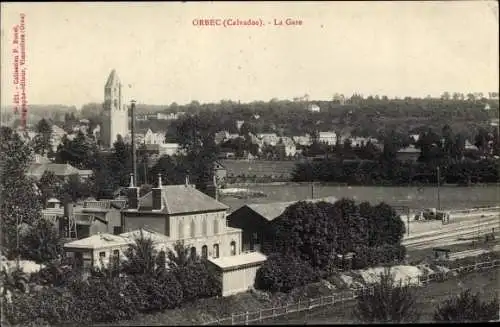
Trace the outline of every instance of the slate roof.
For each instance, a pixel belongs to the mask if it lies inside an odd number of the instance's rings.
[[[136,239],[140,238],[142,232],[143,237],[147,239],[151,239],[154,243],[164,243],[170,241],[169,237],[167,236],[154,231],[150,231],[146,229],[142,228],[141,229],[123,233],[118,236],[120,236],[128,240],[133,241]]]
[[[217,211],[227,210],[229,207],[198,190],[193,185],[186,185],[166,185],[162,186],[162,200],[163,208],[162,212],[168,214],[178,214],[194,212]],[[150,192],[139,199],[139,207],[138,211],[152,211],[152,192]]]
[[[261,216],[268,221],[272,221],[278,217],[284,212],[286,208],[299,201],[292,201],[288,202],[280,202],[266,203],[252,204],[248,204],[244,206],[249,208]],[[323,201],[333,203],[337,202],[337,198],[333,197],[327,197],[323,198],[320,198],[312,200],[310,199],[304,201],[311,202],[319,202]]]

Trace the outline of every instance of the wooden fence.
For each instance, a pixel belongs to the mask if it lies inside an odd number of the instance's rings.
[[[254,322],[260,322],[264,320],[281,316],[296,312],[307,311],[316,308],[354,300],[358,295],[365,291],[373,292],[373,288],[367,287],[365,288],[355,288],[351,290],[337,293],[329,296],[324,296],[317,298],[306,300],[299,300],[298,302],[289,304],[283,306],[264,309],[257,311],[234,314],[230,317],[218,319],[213,321],[206,322],[202,325],[247,325]],[[447,272],[440,272],[406,279],[406,283],[415,287],[422,287],[431,282],[442,282],[452,277],[454,272],[458,274],[464,274],[476,271],[489,269],[500,266],[500,260],[493,260],[493,261],[477,263],[452,269]]]

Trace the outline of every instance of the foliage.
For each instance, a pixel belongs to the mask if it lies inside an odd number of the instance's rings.
[[[394,323],[415,322],[418,320],[420,313],[416,305],[417,299],[414,288],[408,285],[403,285],[402,280],[396,281],[389,267],[384,272],[380,274],[380,280],[371,284],[365,286],[369,287],[361,290],[357,300],[357,304],[354,310],[354,314],[362,321],[368,323]]]
[[[38,263],[44,263],[58,258],[64,254],[59,233],[53,224],[49,221],[44,219],[39,219],[34,225],[29,227],[28,233],[22,236],[21,249],[21,255],[28,260],[32,260]]]
[[[5,295],[8,291],[13,293],[18,291],[24,294],[28,289],[28,284],[29,278],[27,274],[17,265],[13,269],[9,269],[4,266],[1,271],[2,280],[3,294],[1,295]]]
[[[45,266],[37,272],[31,274],[30,278],[30,282],[45,286],[52,286],[59,287],[68,286],[78,277],[78,273],[73,270],[71,264],[68,262],[63,262],[59,259],[53,260],[45,264]]]
[[[183,300],[183,290],[181,285],[173,273],[164,270],[155,277],[153,277],[146,275],[138,275],[134,277],[134,281],[141,292],[142,296],[144,299],[144,304],[139,310],[148,312],[166,309],[172,309],[180,305]]]
[[[82,181],[79,175],[75,174],[71,174],[62,184],[60,193],[65,195],[69,195],[72,201],[75,202],[81,199],[89,198],[92,194],[92,186],[90,183]]]
[[[173,270],[174,273],[182,288],[184,296],[183,297],[184,301],[192,301],[196,299],[216,296],[221,294],[221,285],[217,275],[209,268],[208,263],[204,260],[199,260],[197,261],[193,261],[184,266],[179,266]]]
[[[264,264],[257,270],[255,281],[255,288],[258,289],[274,292],[288,292],[295,288],[318,280],[319,276],[310,265],[308,262],[300,260],[294,256],[286,256],[279,254],[271,254]]]
[[[47,205],[47,201],[51,198],[56,198],[62,201],[62,180],[56,176],[53,172],[47,170],[43,174],[39,181],[38,181],[37,185],[41,193],[41,197],[42,203],[45,207]]]
[[[346,199],[341,199],[333,204],[325,202],[298,202],[289,206],[282,215],[273,221],[273,228],[275,232],[275,244],[270,248],[263,249],[268,253],[277,252],[287,255],[296,256],[312,265],[315,269],[324,270],[331,265],[332,259],[338,254],[345,254],[368,247],[388,245],[381,250],[391,249],[391,252],[386,253],[390,258],[394,257],[398,258],[402,255],[398,246],[404,234],[404,225],[395,212],[390,206],[384,203],[374,206],[367,203],[356,205],[354,201]],[[370,264],[376,260],[388,261],[381,255],[369,259]],[[364,259],[360,259],[360,263],[367,264]],[[374,249],[369,253],[374,253]]]
[[[498,310],[499,306],[498,299],[495,299],[489,302],[485,302],[481,301],[479,292],[473,295],[469,289],[463,291],[457,296],[448,299],[439,305],[435,312],[434,319],[438,322],[486,322],[499,319],[499,314]]]
[[[61,143],[58,147],[56,152],[55,159],[55,163],[67,163],[79,169],[93,169],[96,165],[96,158],[98,151],[97,144],[83,133],[84,132],[79,131],[75,138],[71,140],[64,136]]]
[[[44,155],[48,155],[52,150],[51,140],[52,134],[52,127],[49,122],[45,119],[41,119],[38,123],[36,127],[36,131],[37,133],[33,140],[33,144],[34,152],[38,154]]]
[[[406,250],[404,246],[399,244],[393,245],[385,244],[385,245],[373,247],[361,246],[355,249],[355,255],[353,259],[353,269],[362,269],[368,267],[372,267],[382,265],[390,265],[400,263],[405,259],[406,254]]]
[[[126,260],[122,264],[122,269],[126,274],[133,275],[154,275],[156,271],[156,264],[155,259],[157,254],[154,245],[153,240],[144,236],[142,229],[140,237],[136,238],[134,243],[129,245],[129,248],[125,251]]]
[[[33,181],[24,174],[32,159],[32,150],[29,145],[25,144],[13,130],[7,127],[0,127],[0,161],[2,164],[0,178],[0,213],[2,229],[2,238],[1,243],[3,251],[8,257],[12,258],[16,254],[17,250],[18,230],[20,225],[24,224],[31,225],[40,218],[41,204]]]
[[[193,262],[199,261],[200,258],[196,256],[193,257],[189,248],[185,246],[183,242],[178,241],[174,244],[173,249],[168,249],[166,255],[167,259],[167,264],[171,270],[172,269],[184,267]]]

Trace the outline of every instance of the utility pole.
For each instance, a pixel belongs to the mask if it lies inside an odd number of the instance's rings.
[[[131,108],[130,106],[131,112],[131,136],[132,140],[131,141],[132,160],[133,168],[134,184],[137,188],[138,187],[137,180],[136,151],[135,146],[135,106],[136,102],[135,100],[131,100]]]
[[[440,168],[438,165],[437,170],[437,202],[438,200],[437,209],[439,212],[440,208]]]

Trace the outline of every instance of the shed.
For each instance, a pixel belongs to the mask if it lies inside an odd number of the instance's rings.
[[[272,222],[277,218],[291,205],[298,201],[293,201],[289,202],[281,202],[246,204],[233,212],[227,217],[228,225],[234,228],[239,228],[243,230],[242,235],[243,251],[260,251],[262,247],[271,244],[275,239],[272,227]],[[331,203],[335,203],[338,199],[334,197],[326,197],[312,200],[310,199],[304,201],[319,202],[323,201]]]
[[[214,265],[222,281],[222,296],[228,296],[249,290],[254,287],[256,272],[267,259],[265,255],[259,252],[247,252],[238,255],[218,258],[208,258],[209,262]]]

